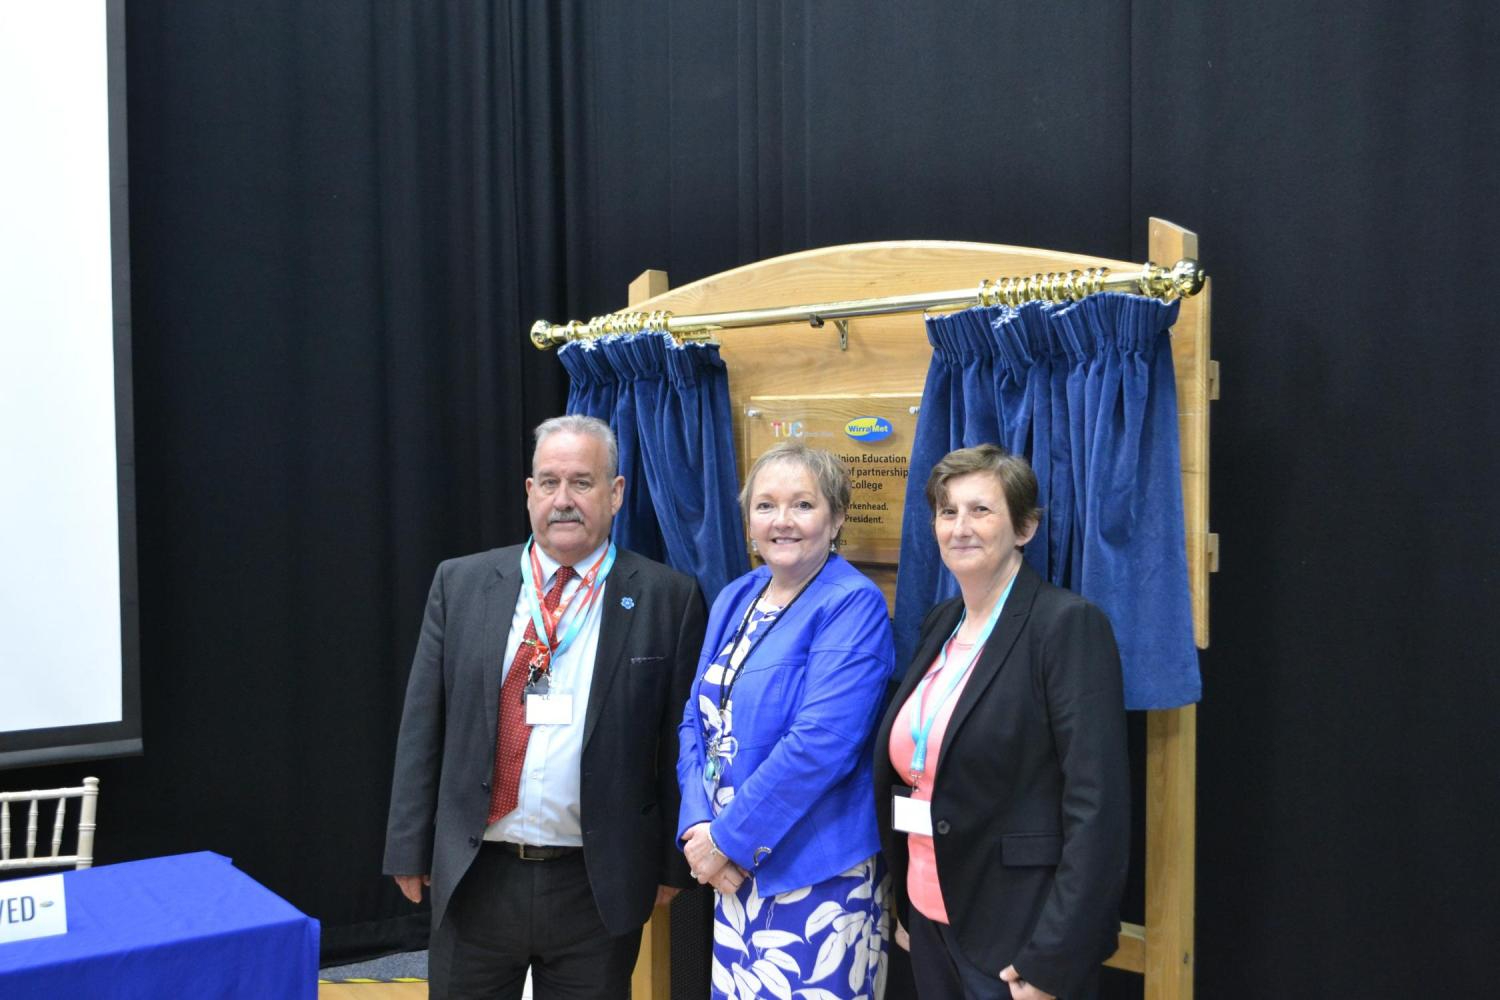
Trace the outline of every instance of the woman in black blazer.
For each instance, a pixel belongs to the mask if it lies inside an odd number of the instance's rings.
[[[1129,786],[1122,680],[1113,632],[1103,612],[1077,595],[1046,583],[1023,560],[1022,551],[1040,523],[1037,480],[1027,461],[992,444],[951,452],[933,468],[926,490],[942,560],[958,581],[962,596],[935,606],[924,621],[918,651],[877,732],[875,765],[877,809],[900,922],[909,933],[913,970],[922,1000],[1077,1000],[1095,995],[1100,965],[1115,950],[1129,850]]]

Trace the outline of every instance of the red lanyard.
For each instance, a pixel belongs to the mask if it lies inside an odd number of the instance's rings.
[[[555,652],[559,645],[557,638],[557,628],[567,611],[579,597],[583,598],[577,620],[583,620],[590,612],[603,589],[595,585],[601,568],[609,554],[609,547],[582,577],[580,585],[566,601],[560,601],[554,613],[547,610],[542,585],[543,577],[541,565],[534,541],[529,549],[534,589],[536,593],[536,606],[540,611],[548,654]]]

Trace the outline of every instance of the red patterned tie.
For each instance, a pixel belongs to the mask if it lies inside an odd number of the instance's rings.
[[[537,654],[535,618],[529,616],[524,636],[500,690],[496,749],[491,786],[491,798],[487,822],[491,824],[517,808],[520,778],[528,744],[531,727],[526,724],[523,697],[531,665]],[[565,586],[576,574],[571,567],[561,566],[555,575],[553,584],[545,596],[543,606],[549,619],[560,603]]]

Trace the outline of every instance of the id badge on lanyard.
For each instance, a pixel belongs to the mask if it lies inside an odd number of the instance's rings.
[[[892,798],[892,825],[894,830],[907,833],[914,833],[931,837],[933,833],[930,801],[913,797],[910,789],[903,785],[894,787]]]
[[[525,717],[526,725],[570,725],[573,720],[573,696],[571,692],[549,691],[542,693],[526,693]]]

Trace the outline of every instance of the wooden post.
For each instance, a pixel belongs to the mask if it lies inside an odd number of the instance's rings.
[[[635,1000],[670,1000],[670,913],[668,907],[657,907],[643,929],[640,952],[632,975],[631,994]],[[647,270],[630,283],[628,293],[628,305],[633,307],[668,290],[668,273],[660,270]]]
[[[634,307],[652,298],[665,293],[669,287],[667,272],[660,270],[646,270],[630,283],[628,291],[627,303],[630,307]]]
[[[1145,1000],[1192,1000],[1194,993],[1195,844],[1196,770],[1196,705],[1147,713],[1146,881]]]
[[[1177,324],[1173,328],[1172,347],[1176,378],[1186,548],[1196,644],[1201,649],[1209,646],[1208,576],[1217,569],[1218,537],[1209,531],[1209,402],[1218,397],[1218,363],[1211,361],[1210,312],[1212,282],[1210,278],[1198,295],[1181,300]],[[1148,255],[1155,262],[1198,257],[1198,238],[1194,233],[1161,219],[1150,219]]]
[[[1146,840],[1144,967],[1146,1000],[1193,1000],[1195,950],[1196,706],[1147,713]],[[1211,288],[1206,286],[1199,295],[1183,301],[1173,336],[1173,353],[1177,382],[1187,555],[1196,645],[1208,647],[1208,573],[1217,570],[1218,538],[1208,531],[1209,402],[1218,397],[1217,364],[1211,361],[1208,317]],[[1148,254],[1156,262],[1198,257],[1197,235],[1162,219],[1150,219]]]

